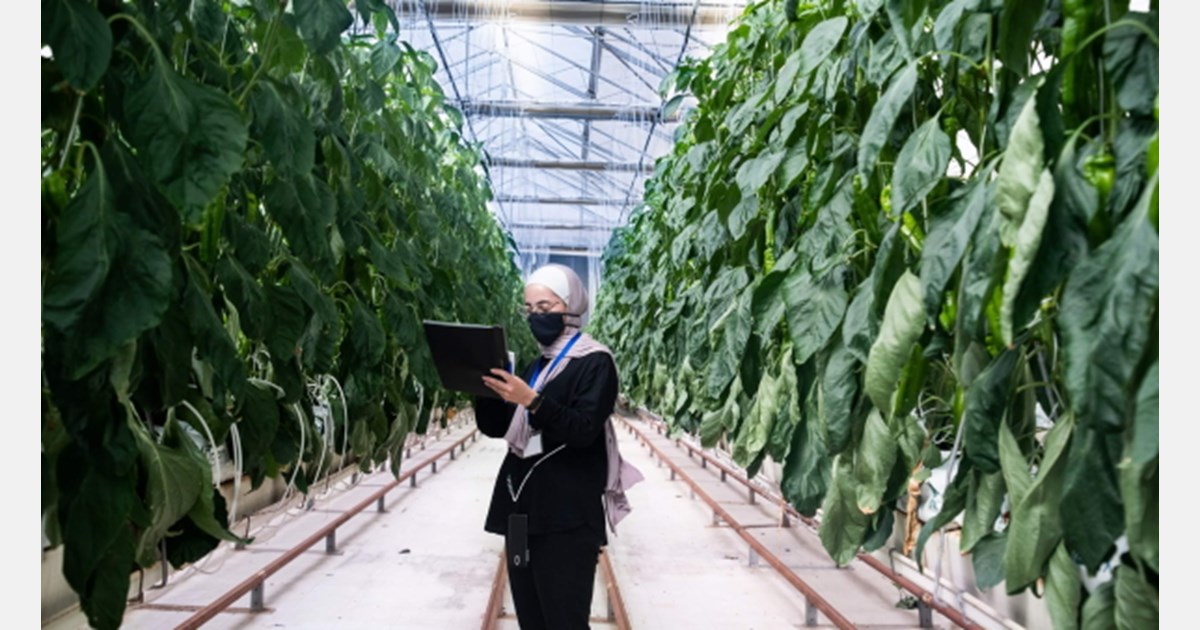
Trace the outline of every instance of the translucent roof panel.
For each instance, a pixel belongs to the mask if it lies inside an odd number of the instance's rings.
[[[645,178],[651,173],[655,159],[671,150],[673,133],[689,102],[668,118],[661,116],[663,101],[658,90],[664,77],[685,57],[703,58],[725,38],[729,22],[743,11],[745,1],[635,2],[575,0],[403,0],[393,4],[401,21],[401,37],[439,60],[438,78],[448,96],[467,116],[467,138],[481,143],[487,157],[488,174],[496,198],[491,207],[519,245],[521,265],[543,263],[546,256],[572,254],[594,259],[604,249],[613,228],[622,225],[639,202]]]

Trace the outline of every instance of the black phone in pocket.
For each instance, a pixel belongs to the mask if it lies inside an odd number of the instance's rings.
[[[508,519],[508,525],[506,537],[506,550],[509,566],[516,568],[524,568],[530,563],[530,554],[528,544],[528,516],[524,514],[511,514]]]

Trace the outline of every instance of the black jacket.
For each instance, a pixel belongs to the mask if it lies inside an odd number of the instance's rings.
[[[607,459],[605,441],[605,424],[613,411],[618,390],[618,376],[611,357],[605,353],[593,353],[570,361],[560,374],[546,384],[542,391],[543,401],[538,411],[528,416],[531,426],[542,433],[543,455],[523,459],[509,452],[501,464],[485,524],[485,531],[503,535],[507,529],[508,516],[514,512],[528,515],[529,534],[536,535],[566,531],[585,526],[595,534],[598,545],[607,544],[602,498],[607,478]],[[483,434],[502,439],[509,427],[516,406],[499,399],[476,397],[476,423]],[[566,447],[534,468],[522,490],[520,486],[533,465],[565,442]],[[526,367],[522,375],[528,383],[537,362]],[[508,487],[510,475],[514,493],[520,489],[518,500],[514,505]],[[550,360],[538,358],[544,364]]]

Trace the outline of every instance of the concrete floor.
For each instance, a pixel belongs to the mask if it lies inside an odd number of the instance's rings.
[[[503,442],[480,437],[452,462],[442,459],[437,475],[422,472],[415,490],[405,484],[388,495],[386,513],[366,510],[337,531],[338,553],[327,554],[322,541],[265,582],[265,612],[248,613],[248,595],[206,624],[205,628],[340,628],[471,629],[481,627],[503,540],[481,530],[494,477],[505,450]],[[804,627],[804,598],[765,563],[750,566],[747,544],[727,527],[712,524],[712,512],[679,481],[675,481],[626,430],[617,430],[623,453],[647,478],[628,493],[634,511],[611,537],[608,551],[632,625],[639,629],[780,629]],[[274,515],[271,528],[246,550],[221,549],[195,569],[174,574],[165,588],[147,591],[147,605],[131,605],[126,615],[124,628],[172,628],[192,614],[191,610],[173,611],[161,608],[199,606],[209,603],[317,529],[391,480],[390,473],[380,472],[323,500],[311,511],[296,509]],[[895,601],[895,587],[864,583],[836,596],[839,605],[853,606],[856,599]],[[447,446],[471,429],[467,425],[412,455],[406,467]],[[51,630],[87,629],[81,615],[73,613],[42,626]],[[911,627],[912,612],[871,621],[873,627]],[[605,590],[598,576],[593,616],[605,615]],[[818,562],[802,559],[799,545],[790,563]],[[517,628],[510,617],[498,627]],[[511,597],[506,594],[505,611],[512,613]],[[746,522],[753,522],[754,513],[745,511]],[[772,519],[760,512],[758,519],[767,523]],[[788,535],[764,530],[762,536]],[[596,629],[613,626],[596,622]]]

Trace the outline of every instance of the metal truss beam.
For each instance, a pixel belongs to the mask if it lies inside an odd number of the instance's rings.
[[[592,258],[599,258],[603,256],[603,250],[599,250],[590,248],[570,245],[539,245],[538,247],[520,250],[520,254],[552,254],[581,256]]]
[[[683,42],[674,65],[678,66],[686,52],[693,27],[697,22],[698,17],[701,6],[701,0],[695,0],[691,12],[691,17],[687,24]],[[658,123],[652,122],[638,162],[639,169],[644,168],[648,150]],[[635,176],[630,183],[630,187],[626,195],[626,208],[631,207],[627,200],[632,198],[633,189],[637,182],[637,178]],[[624,210],[622,214],[624,217]]]
[[[548,75],[537,69],[533,68],[509,55],[508,57],[511,64],[521,68],[567,92],[582,100],[587,100],[587,95],[585,92],[566,83],[555,77]]]
[[[642,76],[642,72],[646,72],[650,69],[645,68],[646,64],[642,61],[634,59],[607,42],[603,42],[603,46],[607,50],[641,82],[653,94],[657,94],[657,87],[653,85]],[[660,81],[665,74],[655,74],[651,71],[648,71],[652,76]],[[639,73],[638,66],[642,66],[641,71]]]
[[[666,117],[661,116],[661,108],[657,105],[620,105],[597,103],[554,103],[530,101],[480,100],[468,100],[460,104],[465,114],[480,116],[504,117],[550,118],[581,120],[625,120],[632,119],[648,122],[655,120],[661,123],[671,123],[680,121],[678,112]]]
[[[620,226],[614,225],[601,225],[569,224],[513,222],[506,226],[511,229],[564,230],[587,232],[608,232]]]
[[[492,167],[528,168],[585,171],[634,172],[643,172],[650,173],[654,171],[654,166],[634,163],[591,162],[577,161],[560,161],[526,160],[502,157],[489,157],[488,162]]]
[[[491,21],[506,22],[525,21],[558,24],[603,25],[625,26],[632,28],[663,28],[686,25],[691,22],[707,25],[725,25],[728,21],[728,5],[744,6],[744,2],[698,5],[700,9],[694,12],[690,4],[681,2],[648,5],[640,2],[622,1],[600,3],[582,0],[507,0],[500,2],[494,0],[442,0],[428,7],[433,17],[441,21],[468,21],[476,23]],[[394,0],[390,3],[400,17],[413,13],[411,3]]]
[[[590,69],[543,44],[535,41],[518,32],[514,31],[516,35],[527,42],[531,45],[566,63],[571,67],[582,71],[588,73],[589,83],[597,79],[602,80],[619,90],[634,97],[640,97],[645,96],[638,94],[627,87],[604,76],[590,72]],[[651,88],[651,94],[655,93],[655,89]],[[542,74],[547,79],[549,75]]]
[[[670,60],[662,56],[658,53],[648,48],[633,35],[628,29],[624,29],[629,37],[629,39],[610,29],[609,33],[613,39],[637,49],[658,65],[662,70],[664,74],[670,72],[672,68]]]
[[[523,204],[568,205],[603,206],[618,207],[623,204],[623,200],[617,199],[550,197],[508,195],[498,195],[495,200],[506,203]],[[636,204],[641,199],[633,199]]]

